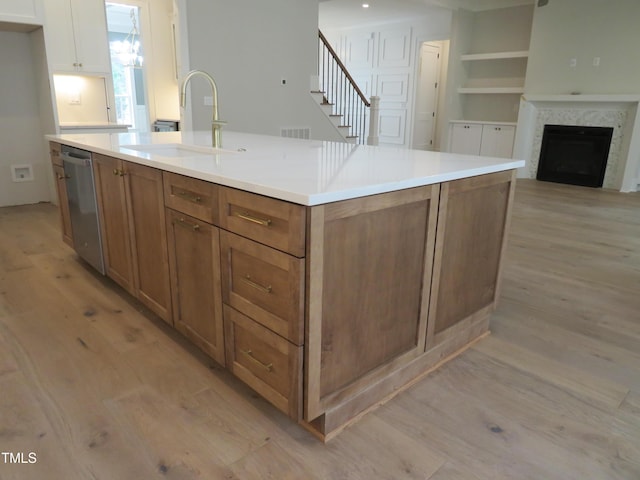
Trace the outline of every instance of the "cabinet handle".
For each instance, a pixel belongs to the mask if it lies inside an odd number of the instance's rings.
[[[119,169],[113,169],[113,175],[119,176],[121,177],[125,175],[125,172],[123,170]]]
[[[242,281],[248,285],[264,293],[268,294],[272,293],[272,285],[264,286],[258,283],[254,282],[249,274],[246,274],[246,276],[242,277]]]
[[[173,224],[176,225],[195,231],[199,231],[201,225],[197,224],[192,224],[184,220],[184,218],[180,218],[173,221]]]
[[[60,180],[70,179],[71,177],[69,175],[63,174],[57,174],[57,179]]]
[[[202,202],[202,198],[189,192],[185,191],[177,191],[175,194],[185,199],[194,203],[200,203]]]
[[[268,227],[272,225],[272,220],[270,219],[263,219],[255,217],[246,212],[244,213],[237,212],[233,212],[233,216],[235,216],[244,220],[261,225]]]
[[[253,362],[269,372],[273,372],[273,363],[265,364],[253,356],[253,354],[252,350],[240,350],[242,354],[246,356],[248,358]]]

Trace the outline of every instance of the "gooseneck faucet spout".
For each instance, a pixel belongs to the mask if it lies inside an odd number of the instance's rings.
[[[196,76],[202,76],[207,79],[211,87],[213,100],[212,105],[212,144],[213,148],[221,148],[222,144],[221,137],[221,128],[226,122],[219,120],[218,113],[218,97],[216,84],[212,76],[201,70],[191,70],[184,78],[180,87],[180,107],[184,108],[186,107],[187,87],[191,79]]]

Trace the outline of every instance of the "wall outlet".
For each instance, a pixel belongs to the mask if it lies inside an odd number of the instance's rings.
[[[569,61],[569,66],[572,67],[572,68],[577,66],[577,59],[575,58],[571,58]]]
[[[600,57],[594,57],[593,60],[593,66],[598,67],[600,64]]]
[[[203,101],[204,106],[213,106],[213,96],[204,96],[204,103]]]

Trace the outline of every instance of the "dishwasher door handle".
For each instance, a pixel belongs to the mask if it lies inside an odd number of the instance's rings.
[[[91,165],[91,156],[85,156],[71,152],[62,152],[60,156],[64,162],[68,162],[75,165],[86,166]]]

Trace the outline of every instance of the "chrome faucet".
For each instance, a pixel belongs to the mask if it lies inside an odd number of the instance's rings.
[[[212,108],[212,144],[213,148],[221,148],[222,144],[221,139],[221,127],[227,123],[218,119],[218,97],[216,84],[212,76],[205,72],[200,70],[193,70],[187,73],[180,86],[180,106],[185,109],[186,105],[186,91],[189,81],[195,76],[199,75],[205,77],[209,82],[211,87],[213,99]]]

